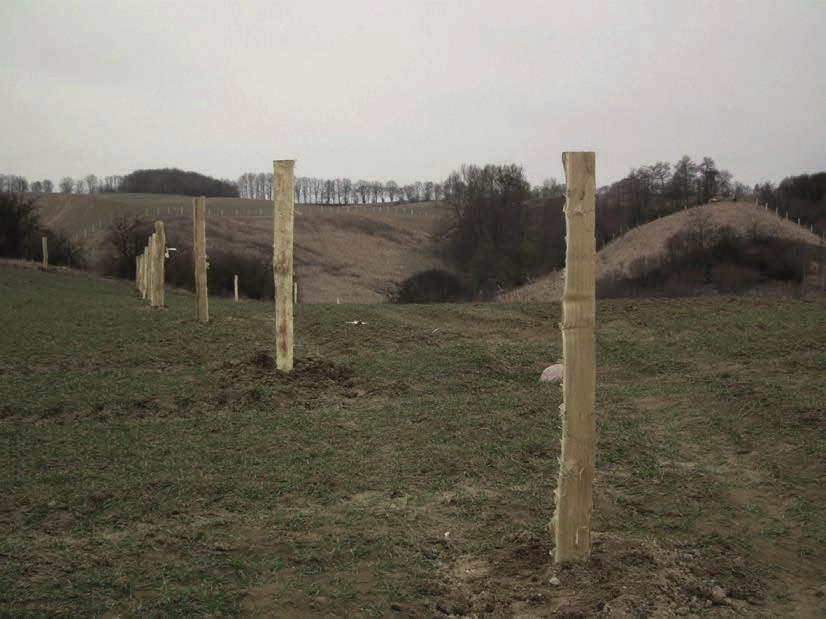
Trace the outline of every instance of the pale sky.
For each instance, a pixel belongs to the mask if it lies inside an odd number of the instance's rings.
[[[562,178],[562,150],[596,150],[600,185],[619,179],[632,167],[664,159],[672,163],[684,153],[696,158],[709,155],[747,184],[826,168],[826,0],[597,2],[575,0],[527,2],[305,1],[44,1],[1,0],[0,15],[0,172],[26,175],[29,180],[127,173],[136,168],[178,167],[234,180],[245,171],[270,171],[272,159],[296,158],[298,175],[380,180],[441,180],[463,163],[519,163],[534,184],[546,177]]]

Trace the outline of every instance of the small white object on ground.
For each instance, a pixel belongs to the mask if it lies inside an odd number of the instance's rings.
[[[554,576],[549,579],[549,584],[553,586],[558,586],[560,585],[560,581],[558,577]]]
[[[540,382],[561,382],[563,375],[563,364],[555,364],[549,366],[544,370],[539,378]]]
[[[355,320],[351,321],[346,321],[346,324],[357,325],[363,325],[367,324],[366,322],[359,320]]]

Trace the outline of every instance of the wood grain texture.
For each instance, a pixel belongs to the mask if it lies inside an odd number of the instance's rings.
[[[290,372],[293,368],[293,237],[294,215],[294,160],[276,160],[274,164],[273,182],[274,216],[273,257],[273,267],[275,290],[275,314],[276,366],[279,371]]]
[[[162,221],[156,221],[154,225],[155,231],[154,235],[152,291],[151,306],[160,308],[165,306],[165,257],[166,241],[164,225]]]
[[[590,557],[591,543],[592,487],[595,464],[596,430],[594,410],[596,377],[595,366],[595,266],[596,254],[595,231],[595,154],[591,152],[566,152],[563,156],[567,187],[565,214],[567,232],[565,278],[562,303],[563,383],[563,403],[560,408],[562,427],[558,486],[555,493],[556,508],[552,524],[555,534],[555,562],[584,561]]]
[[[201,322],[209,322],[207,274],[208,263],[206,251],[206,197],[195,197],[193,201],[193,223],[194,227],[193,240],[193,254],[196,295],[196,319]]]

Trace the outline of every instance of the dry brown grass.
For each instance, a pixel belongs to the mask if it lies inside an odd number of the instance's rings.
[[[597,277],[602,278],[612,274],[628,274],[630,265],[640,259],[650,259],[652,264],[665,253],[668,240],[678,232],[689,227],[696,218],[706,218],[710,225],[718,228],[727,226],[743,234],[756,233],[817,244],[819,237],[809,230],[751,203],[739,202],[719,202],[687,209],[653,221],[633,229],[605,245],[597,254]],[[524,286],[500,295],[498,300],[510,302],[517,301],[539,301],[544,302],[559,301],[562,293],[563,275],[561,269]]]
[[[431,237],[435,225],[446,213],[446,207],[436,202],[411,205],[381,205],[349,208],[300,205],[296,207],[295,230],[295,264],[302,303],[374,303],[383,301],[385,291],[417,271],[442,266]],[[192,240],[191,197],[145,194],[117,194],[71,195],[49,194],[41,196],[39,203],[43,219],[49,227],[81,237],[92,261],[99,260],[106,243],[106,225],[120,217],[136,217],[149,220],[162,219],[166,224],[170,244],[190,248]],[[207,201],[207,249],[259,254],[264,264],[271,254],[272,236],[272,202],[231,198],[212,198]]]

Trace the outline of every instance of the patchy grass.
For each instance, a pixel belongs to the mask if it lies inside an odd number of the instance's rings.
[[[822,302],[760,299],[619,300],[599,303],[598,413],[600,434],[594,520],[595,548],[591,564],[558,568],[551,563],[549,521],[557,466],[559,388],[536,382],[542,368],[560,356],[559,307],[553,304],[418,306],[301,305],[297,309],[297,369],[288,378],[274,372],[267,354],[274,340],[269,304],[211,299],[212,324],[195,324],[192,296],[171,292],[166,310],[151,310],[125,285],[82,277],[0,268],[0,610],[4,615],[330,614],[350,615],[517,614],[582,616],[605,612],[797,615],[823,615],[826,532],[823,525],[826,386],[826,309]],[[722,605],[708,606],[712,586],[721,585],[731,597]]]

